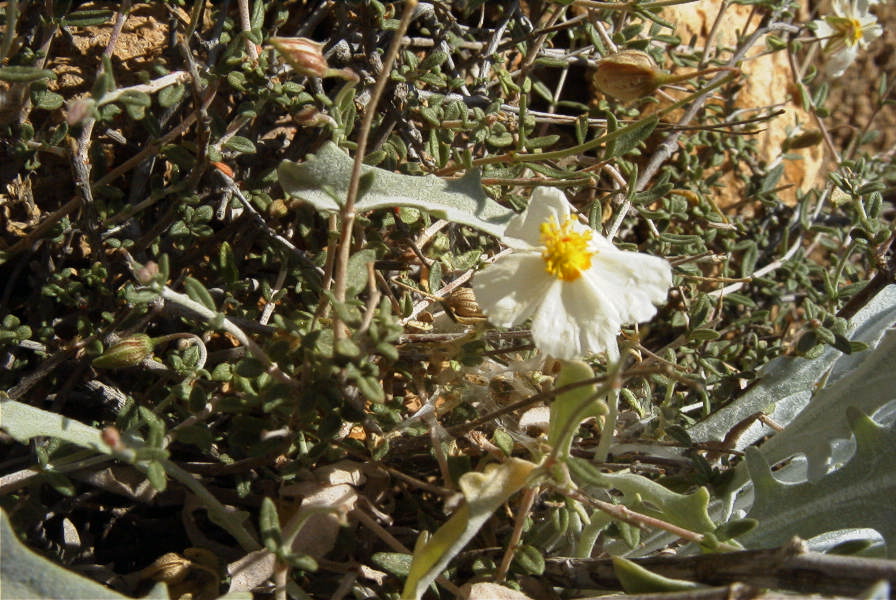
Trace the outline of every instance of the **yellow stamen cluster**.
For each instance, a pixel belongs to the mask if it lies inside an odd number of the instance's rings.
[[[541,237],[544,247],[542,254],[547,272],[558,279],[565,281],[574,281],[586,270],[591,267],[591,260],[594,252],[589,249],[592,234],[590,230],[576,231],[574,224],[576,219],[570,214],[561,225],[554,217],[540,226]]]
[[[826,17],[828,22],[838,33],[837,37],[842,39],[847,45],[852,46],[856,45],[863,37],[863,31],[861,22],[855,18],[837,17]]]

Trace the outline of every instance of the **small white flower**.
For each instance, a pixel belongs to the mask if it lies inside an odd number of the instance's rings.
[[[514,251],[478,272],[472,284],[478,303],[493,324],[502,327],[512,327],[531,317],[532,336],[537,347],[554,358],[569,359],[606,350],[612,361],[619,357],[616,337],[623,324],[649,320],[656,312],[655,304],[663,303],[672,281],[670,264],[661,258],[635,252],[620,251],[608,240],[589,227],[577,221],[561,190],[541,187],[534,190],[528,208],[510,221],[502,241]]]
[[[814,21],[816,37],[824,41],[824,53],[828,55],[825,64],[825,72],[832,77],[840,76],[855,59],[859,48],[865,49],[868,44],[882,34],[882,27],[878,23],[876,17],[868,12],[869,0],[832,0],[832,14],[818,20]]]

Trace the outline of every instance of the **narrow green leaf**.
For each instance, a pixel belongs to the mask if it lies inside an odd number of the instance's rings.
[[[56,75],[53,71],[34,67],[24,66],[5,66],[0,68],[0,80],[15,83],[28,83],[45,79],[55,79]]]
[[[621,557],[612,557],[614,571],[626,593],[633,594],[640,594],[683,591],[706,587],[690,581],[673,579],[658,575],[631,561]]]
[[[213,298],[203,284],[194,278],[187,276],[183,282],[185,291],[188,297],[198,303],[213,311],[217,310]]]
[[[272,552],[277,552],[280,548],[282,544],[282,540],[280,524],[277,509],[273,501],[268,497],[264,497],[259,512],[259,524],[262,540],[266,548]]]
[[[91,9],[86,10],[79,10],[71,13],[64,17],[62,21],[66,26],[73,27],[89,27],[99,25],[106,23],[113,17],[114,13],[112,10],[104,9]]]

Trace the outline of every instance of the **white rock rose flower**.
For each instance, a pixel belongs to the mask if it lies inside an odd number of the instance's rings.
[[[609,240],[575,218],[563,193],[555,188],[540,187],[534,190],[527,209],[509,222],[502,240],[513,251],[477,273],[472,284],[478,303],[493,325],[510,328],[532,317],[531,329],[535,345],[545,353],[559,359],[571,359],[591,353],[606,351],[612,361],[618,358],[616,338],[623,324],[649,320],[657,313],[654,305],[664,302],[672,281],[671,266],[664,259],[640,253],[619,250]]]
[[[826,54],[825,71],[829,76],[839,77],[855,59],[859,48],[865,49],[870,42],[882,35],[882,28],[874,15],[868,12],[869,0],[832,0],[832,14],[813,22],[815,27],[815,35],[824,42],[824,53]]]

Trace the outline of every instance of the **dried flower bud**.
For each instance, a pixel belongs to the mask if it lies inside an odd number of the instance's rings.
[[[143,360],[152,355],[153,349],[152,339],[147,334],[134,334],[114,344],[91,362],[93,366],[100,369],[119,368],[139,365]]]
[[[322,53],[323,45],[306,38],[292,38],[274,37],[268,40],[278,53],[298,72],[304,75],[315,77],[325,77],[329,72],[329,68],[326,60]]]
[[[122,444],[119,430],[113,426],[107,426],[101,432],[101,440],[113,450],[120,448]]]
[[[597,69],[593,77],[594,84],[601,92],[612,97],[626,102],[638,99],[652,94],[663,82],[663,73],[657,67],[650,55],[644,52],[636,50],[625,50],[616,54],[605,57],[597,62]]]
[[[71,127],[80,123],[91,116],[95,109],[97,103],[91,98],[80,98],[68,102],[65,111],[65,116],[67,124]]]
[[[158,276],[160,271],[157,263],[153,261],[148,261],[147,263],[135,269],[134,274],[136,280],[143,285],[150,285]]]

